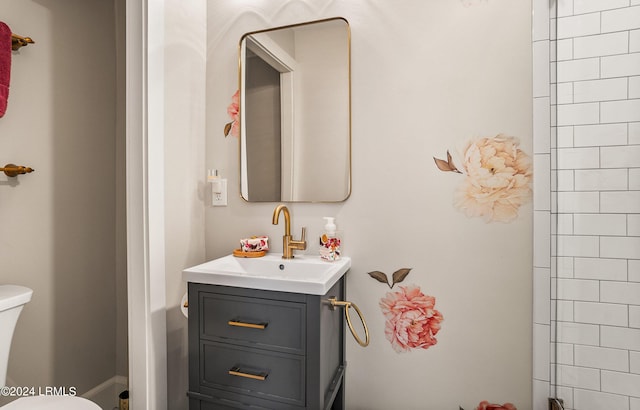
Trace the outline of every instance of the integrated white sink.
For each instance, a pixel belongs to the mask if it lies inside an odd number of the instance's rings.
[[[282,259],[282,253],[269,253],[263,257],[257,258],[240,258],[229,255],[183,270],[183,280],[190,282],[247,288],[319,295],[323,295],[347,272],[351,265],[351,258],[345,257],[333,262],[324,261],[318,256],[296,254],[294,259]]]

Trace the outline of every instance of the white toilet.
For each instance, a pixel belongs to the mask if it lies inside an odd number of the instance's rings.
[[[0,387],[5,386],[8,360],[14,329],[23,306],[30,301],[33,291],[25,287],[13,285],[0,285],[0,329],[3,329],[0,333]],[[101,410],[98,405],[84,398],[73,396],[46,396],[35,396],[23,397],[13,401],[6,405],[1,407],[2,410],[54,410],[58,409],[71,410]]]

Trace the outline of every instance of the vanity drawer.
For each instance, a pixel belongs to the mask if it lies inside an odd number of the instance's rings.
[[[200,293],[200,305],[202,313],[200,319],[200,334],[201,338],[212,340],[223,340],[231,343],[254,347],[276,350],[289,353],[304,354],[306,345],[305,336],[305,305],[302,303],[273,300],[212,293]]]
[[[235,400],[223,399],[215,398],[211,398],[211,399],[204,401],[199,402],[197,406],[197,410],[265,410],[273,410],[269,408],[257,405],[249,404],[248,403]],[[193,409],[190,406],[190,410],[196,410]]]
[[[227,391],[291,405],[304,406],[305,402],[305,357],[301,356],[270,351],[255,349],[215,342],[202,341],[200,354],[203,365],[201,369],[200,380],[200,386],[216,389],[222,389]]]

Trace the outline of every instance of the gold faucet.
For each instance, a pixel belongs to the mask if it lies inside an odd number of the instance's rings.
[[[291,259],[294,257],[293,250],[305,250],[307,245],[305,238],[306,236],[306,228],[302,227],[302,236],[300,240],[293,240],[290,229],[290,214],[288,208],[284,205],[281,204],[276,207],[273,213],[272,220],[273,225],[277,225],[279,222],[279,217],[281,210],[284,215],[285,221],[285,233],[283,237],[283,259]]]

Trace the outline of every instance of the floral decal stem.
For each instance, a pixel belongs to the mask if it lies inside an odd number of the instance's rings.
[[[448,172],[446,171],[454,172],[462,174],[462,172],[456,168],[456,167],[453,162],[452,157],[449,151],[447,149],[446,155],[447,153],[447,160],[445,161],[441,159],[434,158],[437,167],[442,171]]]
[[[382,283],[384,283],[388,285],[391,290],[395,284],[403,281],[412,269],[410,268],[402,268],[393,273],[392,278],[392,282],[390,285],[386,274],[380,271],[373,271],[368,273],[371,277]]]

